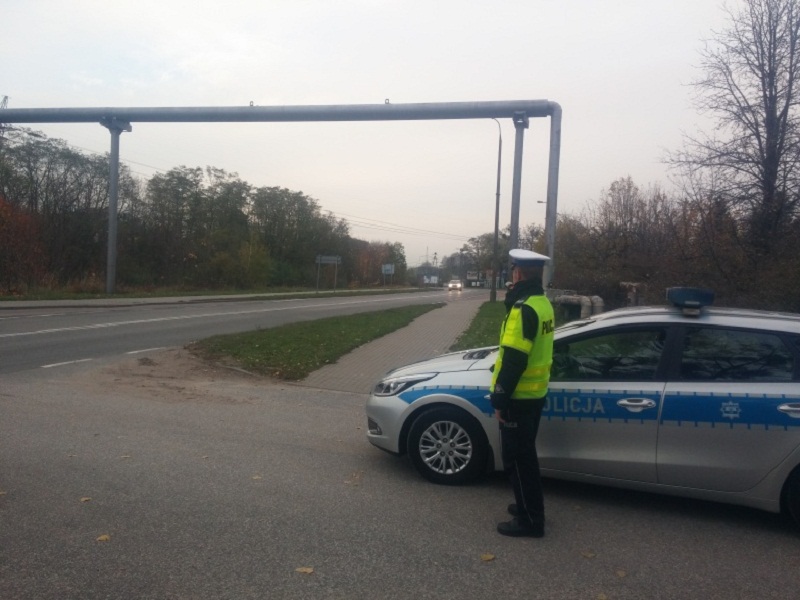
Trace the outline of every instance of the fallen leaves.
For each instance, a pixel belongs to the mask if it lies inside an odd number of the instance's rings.
[[[81,503],[86,503],[91,501],[93,499],[90,497],[81,497],[80,500]]]
[[[109,534],[103,534],[96,538],[97,543],[98,542],[109,542],[111,538]]]
[[[296,572],[304,574],[311,574],[315,571],[313,567],[299,567],[295,569]]]
[[[346,484],[351,484],[356,486],[360,485],[361,480],[363,476],[363,471],[359,470],[352,473],[348,479],[343,482]]]
[[[489,553],[485,553],[480,555],[480,557],[483,562],[489,562],[494,561],[496,557],[493,554]]]

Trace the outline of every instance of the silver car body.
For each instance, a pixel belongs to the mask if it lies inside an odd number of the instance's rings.
[[[554,367],[537,443],[543,476],[740,504],[775,512],[781,509],[781,494],[788,479],[800,463],[800,315],[731,309],[706,309],[698,316],[687,316],[676,308],[654,307],[616,310],[556,329]],[[492,366],[496,357],[496,347],[449,354],[394,370],[382,381],[426,377],[394,395],[372,393],[367,403],[370,443],[397,454],[406,454],[409,428],[418,415],[433,406],[456,406],[480,423],[490,450],[489,468],[502,469],[498,428],[488,397]],[[750,380],[702,381],[703,375],[674,377],[682,351],[689,355],[689,340],[707,335],[724,336],[733,331],[735,336],[746,336],[748,348],[779,338],[788,345],[792,361],[788,380],[757,374]],[[605,379],[596,375],[582,379],[586,363],[570,375],[558,351],[579,349],[582,343],[606,342],[605,336],[651,338],[654,330],[660,335],[652,355],[657,368],[653,377],[636,379],[637,364],[624,366],[635,376]]]

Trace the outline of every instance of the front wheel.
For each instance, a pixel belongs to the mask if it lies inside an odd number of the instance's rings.
[[[423,477],[435,483],[452,485],[461,484],[477,479],[485,470],[488,451],[488,442],[481,426],[473,417],[461,409],[449,407],[440,407],[425,411],[414,422],[410,429],[408,437],[408,452],[415,467]]]

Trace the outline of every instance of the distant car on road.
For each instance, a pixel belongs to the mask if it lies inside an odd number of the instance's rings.
[[[462,291],[463,287],[461,280],[455,279],[451,280],[448,284],[448,291],[453,290]]]
[[[550,386],[536,445],[544,476],[744,505],[775,512],[783,509],[800,523],[800,314],[708,307],[714,295],[706,290],[673,287],[667,294],[672,307],[639,307],[610,311],[564,325],[556,330]],[[417,470],[431,482],[450,484],[469,482],[491,469],[502,469],[499,429],[487,394],[498,349],[489,347],[448,354],[394,370],[376,384],[367,403],[368,441],[395,454],[409,454]]]

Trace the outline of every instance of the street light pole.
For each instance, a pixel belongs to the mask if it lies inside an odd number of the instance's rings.
[[[497,294],[497,279],[499,267],[498,252],[499,220],[500,191],[501,179],[502,140],[502,130],[499,122],[496,118],[491,118],[498,124],[498,154],[497,165],[496,198],[493,253],[492,266],[492,278],[490,296],[490,301],[495,303]]]

